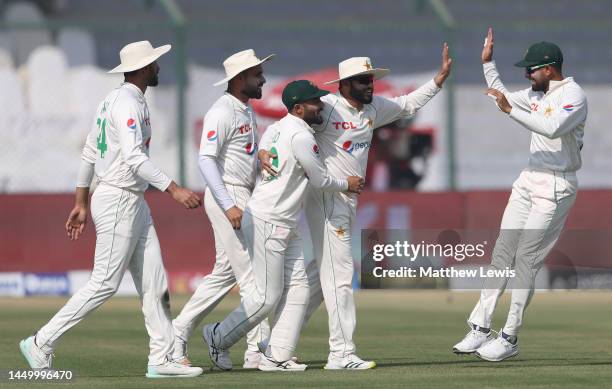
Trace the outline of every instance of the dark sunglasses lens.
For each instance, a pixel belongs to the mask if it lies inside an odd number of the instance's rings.
[[[372,81],[373,83],[373,77],[371,76],[365,76],[361,77],[355,77],[355,80],[357,83],[366,85],[371,83]]]

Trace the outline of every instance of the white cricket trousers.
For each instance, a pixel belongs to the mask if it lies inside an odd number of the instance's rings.
[[[228,349],[271,313],[275,311],[268,349],[269,354],[275,361],[287,361],[294,355],[301,330],[304,316],[309,297],[309,287],[304,265],[303,253],[300,239],[296,232],[297,228],[290,229],[261,220],[251,215],[247,209],[243,215],[242,224],[243,234],[252,259],[253,269],[256,288],[253,292],[242,297],[240,306],[227,316],[218,327],[215,340],[221,349]]]
[[[492,255],[491,269],[514,268],[516,273],[512,283],[512,294],[509,312],[503,332],[509,335],[517,335],[522,325],[524,313],[534,293],[535,278],[547,255],[558,240],[570,210],[575,201],[578,183],[575,172],[559,172],[537,169],[525,169],[513,184],[512,192],[501,222],[501,230]],[[486,280],[479,299],[468,320],[470,323],[486,328],[491,328],[492,317],[499,298],[507,286],[508,278],[493,278]]]
[[[173,348],[173,331],[171,323],[170,306],[166,273],[163,265],[159,242],[153,223],[149,208],[142,193],[100,184],[95,191],[91,200],[91,212],[96,231],[96,241],[94,265],[90,278],[86,285],[76,292],[48,323],[37,332],[36,341],[39,347],[47,353],[53,352],[60,337],[108,299],[116,292],[126,270],[129,269],[140,297],[147,331],[150,336],[148,365],[159,365],[165,363]]]
[[[313,252],[316,260],[307,263],[307,272],[310,288],[310,300],[304,323],[308,320],[324,300],[328,315],[330,353],[339,358],[355,353],[356,349],[353,339],[353,335],[356,325],[356,310],[354,300],[352,284],[354,273],[354,265],[351,250],[351,231],[356,215],[356,207],[348,203],[340,193],[325,192],[311,187],[308,191],[305,207],[305,212],[313,244]]]
[[[225,213],[215,200],[208,186],[205,191],[204,204],[205,210],[213,228],[216,252],[216,261],[212,272],[205,277],[173,323],[176,335],[185,341],[189,339],[194,330],[201,322],[206,317],[237,283],[242,297],[253,293],[255,286],[250,257],[243,237],[242,230],[234,230]],[[269,337],[270,331],[268,323],[264,320],[247,334],[247,341],[248,349],[252,351],[258,351],[257,343]],[[245,187],[226,184],[226,188],[238,208],[244,210],[247,202],[251,195],[251,190]]]

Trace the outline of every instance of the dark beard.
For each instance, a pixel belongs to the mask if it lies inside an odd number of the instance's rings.
[[[154,87],[158,85],[159,83],[159,79],[157,74],[156,73],[149,81],[148,86]]]
[[[539,84],[533,84],[532,87],[532,91],[537,92],[547,92],[548,90],[549,85],[547,82],[545,85]]]
[[[245,87],[245,89],[241,92],[249,98],[256,99],[261,99],[262,95],[262,90],[258,87],[249,88],[251,87]]]
[[[304,120],[307,124],[312,125],[314,124],[319,125],[323,123],[323,119],[321,115],[319,114],[314,114],[310,117],[305,117]]]
[[[350,96],[359,102],[363,104],[369,104],[371,103],[373,99],[373,95],[365,96],[365,93],[360,93],[356,92],[353,88],[350,91]]]

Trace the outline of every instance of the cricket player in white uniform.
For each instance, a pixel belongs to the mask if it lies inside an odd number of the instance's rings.
[[[410,94],[389,99],[373,95],[373,80],[383,77],[390,70],[375,68],[368,57],[354,57],[339,63],[339,79],[327,83],[339,83],[339,92],[322,97],[324,104],[322,124],[313,126],[322,157],[330,174],[336,177],[365,176],[369,149],[374,129],[399,119],[413,116],[439,91],[450,72],[451,60],[448,55],[448,46],[444,44],[441,70],[434,78]],[[338,369],[357,370],[375,368],[375,362],[363,360],[356,355],[356,348],[353,342],[353,334],[356,324],[356,317],[352,286],[354,266],[351,250],[351,230],[355,222],[357,203],[356,195],[348,193],[330,193],[312,187],[306,198],[305,212],[311,235],[316,261],[311,261],[307,266],[311,295],[305,323],[324,299],[329,318],[330,348],[326,369]],[[260,155],[264,168],[269,169],[268,152],[263,146]]]
[[[61,336],[114,294],[119,286],[125,271],[129,269],[140,297],[146,326],[150,339],[150,351],[146,376],[151,378],[199,376],[203,370],[198,367],[189,367],[170,361],[174,337],[171,323],[169,298],[166,275],[162,260],[159,243],[148,206],[144,198],[144,192],[150,184],[162,191],[169,192],[174,199],[188,208],[198,208],[201,204],[199,197],[190,190],[177,185],[149,160],[149,143],[151,139],[150,114],[144,94],[148,86],[157,86],[159,67],[156,60],[171,49],[169,44],[154,49],[147,40],[126,45],[120,52],[121,64],[109,73],[124,73],[126,82],[110,93],[98,107],[97,115],[82,152],[76,192],[76,203],[66,223],[66,230],[72,240],[78,239],[86,224],[89,188],[95,171],[99,183],[92,197],[91,211],[96,230],[96,243],[94,265],[89,282],[73,295],[62,309],[33,336],[21,341],[20,348],[32,369],[51,369],[52,355]]]
[[[252,260],[256,287],[253,293],[242,297],[241,305],[220,323],[205,326],[204,333],[213,362],[220,367],[229,359],[228,349],[276,308],[269,342],[258,368],[265,371],[279,371],[304,370],[307,365],[292,363],[291,359],[294,355],[309,297],[309,289],[300,239],[297,234],[297,221],[307,189],[309,185],[325,192],[360,192],[364,183],[362,178],[355,176],[339,179],[330,176],[319,156],[319,151],[311,124],[322,124],[321,112],[323,107],[320,97],[329,93],[319,89],[309,81],[301,80],[289,83],[284,89],[282,99],[289,112],[283,119],[268,128],[262,139],[262,145],[276,153],[272,165],[277,175],[265,175],[256,187],[244,213],[242,227]]]
[[[529,164],[514,183],[510,197],[501,222],[501,230],[492,255],[491,267],[495,269],[515,268],[516,272],[507,322],[496,339],[491,332],[492,318],[496,305],[508,282],[507,278],[495,279],[485,282],[479,299],[468,320],[470,331],[452,350],[456,353],[474,353],[486,361],[500,361],[519,354],[518,333],[522,325],[524,313],[533,295],[535,278],[546,257],[557,241],[576,197],[577,185],[576,171],[581,167],[581,152],[585,122],[587,117],[587,101],[583,89],[570,77],[564,78],[562,74],[563,56],[558,46],[548,42],[536,43],[529,48],[524,57],[516,66],[525,68],[525,75],[531,82],[531,88],[514,92],[507,91],[500,79],[493,58],[493,33],[490,27],[482,54],[484,73],[488,87],[487,93],[495,98],[498,108],[523,127],[532,132],[531,137]]]
[[[205,277],[173,323],[175,335],[174,360],[189,365],[187,354],[187,342],[193,331],[205,317],[237,283],[243,296],[253,293],[254,285],[250,258],[240,229],[242,215],[255,184],[256,173],[257,125],[254,112],[248,101],[252,98],[261,99],[264,80],[262,64],[274,55],[259,59],[253,50],[245,50],[228,57],[224,62],[226,77],[214,85],[227,84],[227,91],[213,105],[205,116],[199,155],[199,166],[207,185],[204,200],[205,209],[213,228],[216,250],[216,261],[212,272]],[[257,343],[269,337],[269,326],[265,320],[247,334],[247,349],[244,356],[244,368],[257,368],[260,358]]]

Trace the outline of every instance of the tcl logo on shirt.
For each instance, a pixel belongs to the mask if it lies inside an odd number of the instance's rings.
[[[351,153],[354,151],[361,149],[366,149],[370,147],[370,142],[358,142],[354,143],[351,141],[345,141],[342,146],[343,149],[349,153]]]
[[[335,127],[335,129],[340,130],[338,129],[348,130],[353,129],[357,129],[357,127],[351,122],[332,122],[332,123]]]
[[[214,130],[210,130],[212,131],[208,131],[207,136],[207,140],[211,142],[213,142],[217,140],[218,136],[217,132]]]
[[[240,126],[238,130],[239,130],[240,134],[243,134],[248,133],[253,130],[250,124],[245,124],[241,126]]]

